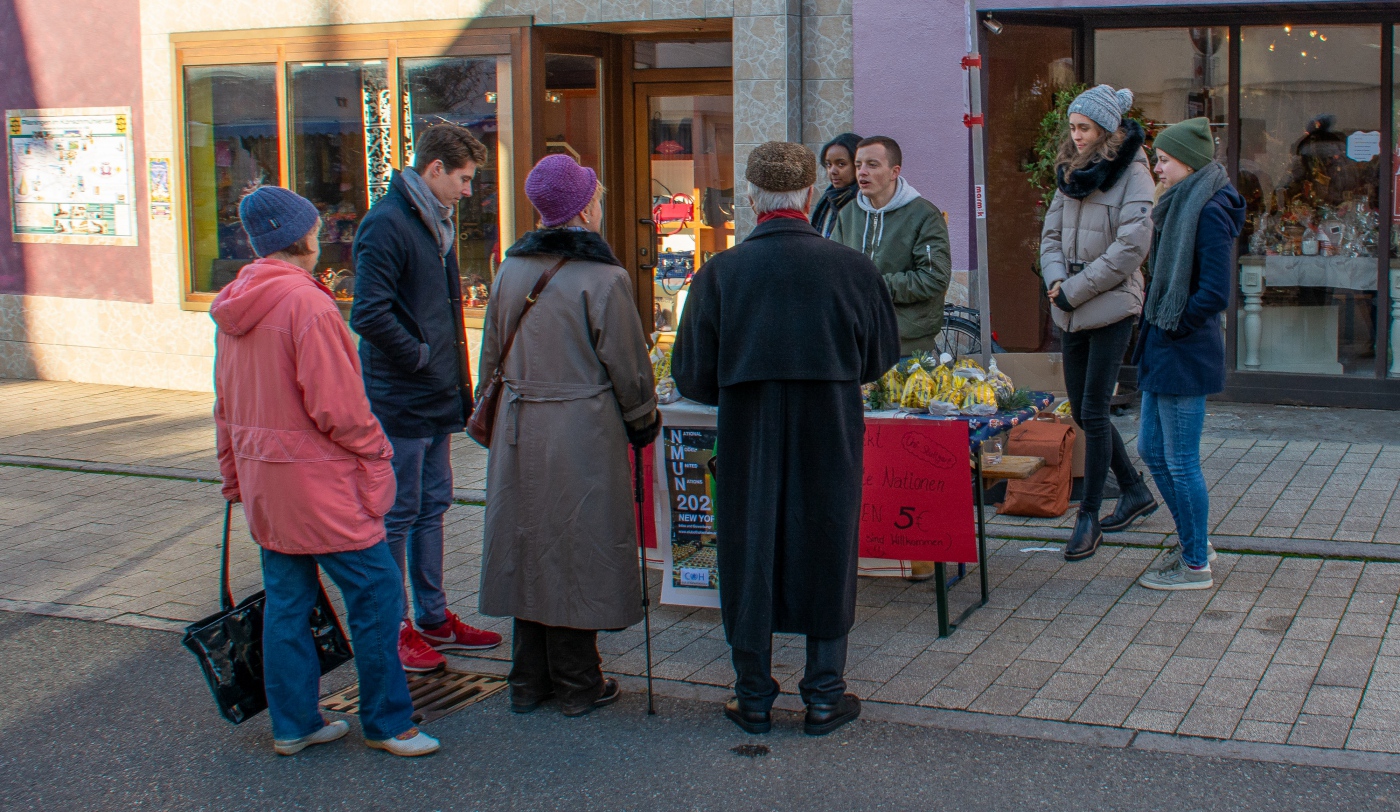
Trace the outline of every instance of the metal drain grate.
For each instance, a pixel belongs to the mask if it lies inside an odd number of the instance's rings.
[[[508,686],[506,678],[490,675],[445,671],[426,674],[408,673],[408,687],[415,711],[413,717],[414,723],[428,723],[488,697]],[[319,705],[325,710],[347,714],[359,714],[359,685],[355,684],[322,698]]]

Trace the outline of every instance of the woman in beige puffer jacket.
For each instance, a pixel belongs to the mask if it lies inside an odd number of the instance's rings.
[[[1141,268],[1151,242],[1154,183],[1143,147],[1146,135],[1136,122],[1122,119],[1132,102],[1132,92],[1100,85],[1081,94],[1069,107],[1070,133],[1061,148],[1057,171],[1057,189],[1045,219],[1041,243],[1041,274],[1052,303],[1051,313],[1061,332],[1065,382],[1073,416],[1085,435],[1086,447],[1083,497],[1073,533],[1063,552],[1068,561],[1092,557],[1106,531],[1121,529],[1112,517],[1101,526],[1098,518],[1105,481],[1111,467],[1122,491],[1141,481],[1110,418],[1111,399],[1137,314],[1142,310],[1144,283]]]

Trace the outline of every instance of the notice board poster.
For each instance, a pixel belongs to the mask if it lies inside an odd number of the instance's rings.
[[[130,107],[104,108],[62,108],[6,111],[7,142],[11,184],[12,241],[18,242],[105,245],[136,245],[134,148]]]
[[[657,480],[664,480],[665,485],[657,490],[666,500],[658,499],[658,525],[666,529],[662,536],[670,542],[663,545],[663,573],[662,602],[666,604],[719,607],[719,579],[715,538],[713,481],[709,468],[717,433],[714,427],[665,426],[658,447],[659,454]]]
[[[954,563],[977,561],[977,552],[967,424],[961,420],[866,419],[860,528],[860,558]]]

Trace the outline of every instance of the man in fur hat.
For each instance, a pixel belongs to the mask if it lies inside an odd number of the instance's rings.
[[[714,257],[695,275],[673,349],[672,374],[682,395],[718,407],[716,530],[722,617],[736,672],[735,697],[724,706],[726,715],[748,733],[766,733],[779,686],[771,675],[771,634],[777,632],[807,635],[807,668],[798,688],[807,707],[806,733],[826,734],[859,716],[860,700],[845,691],[846,636],[854,622],[864,427],[860,385],[877,379],[899,359],[899,334],[891,297],[874,264],[860,252],[823,238],[806,220],[817,172],[813,153],[801,145],[770,141],[751,152],[745,176],[758,225],[741,244]]]

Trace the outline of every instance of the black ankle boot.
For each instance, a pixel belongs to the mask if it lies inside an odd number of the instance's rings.
[[[1140,472],[1136,481],[1122,492],[1118,499],[1116,507],[1112,514],[1101,522],[1101,530],[1106,533],[1120,532],[1127,529],[1134,521],[1151,515],[1159,506]]]
[[[1063,550],[1066,561],[1075,561],[1084,559],[1093,556],[1102,540],[1102,531],[1097,517],[1081,510],[1078,515],[1073,534]]]

